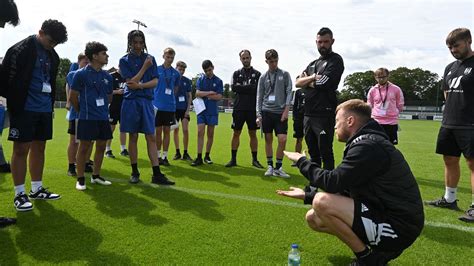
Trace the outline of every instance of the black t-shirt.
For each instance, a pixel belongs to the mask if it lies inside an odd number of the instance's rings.
[[[471,56],[463,61],[459,60],[453,62],[448,65],[445,70],[443,80],[443,89],[447,96],[443,113],[442,126],[446,128],[467,129],[474,129],[474,75],[473,71],[474,63],[474,56]]]
[[[304,116],[305,108],[304,109],[305,103],[305,95],[307,90],[306,88],[302,88],[297,90],[296,90],[294,94],[293,109],[293,120],[303,119],[301,118]]]
[[[305,116],[323,117],[334,116],[337,103],[336,93],[344,68],[343,59],[339,54],[333,52],[310,63],[305,70],[308,76],[315,74],[323,76],[319,80],[315,82],[315,88],[308,87],[305,96]]]
[[[234,110],[256,111],[256,102],[258,82],[261,75],[260,72],[252,68],[243,68],[238,70],[234,72],[232,79],[232,90],[235,94],[234,106]]]
[[[123,95],[118,94],[114,94],[112,100],[112,101],[109,107],[109,112],[120,112],[123,99]],[[126,88],[125,87],[125,81],[122,77],[118,72],[113,72],[111,74],[113,78],[113,90],[117,90]]]

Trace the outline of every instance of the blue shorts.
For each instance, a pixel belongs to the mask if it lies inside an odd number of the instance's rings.
[[[155,118],[153,106],[151,99],[138,97],[131,99],[124,98],[122,105],[121,111],[120,132],[133,133],[143,133],[149,135],[155,133]]]
[[[107,140],[112,139],[112,134],[110,125],[108,120],[78,120],[77,130],[76,135],[78,140],[84,140],[88,141],[97,140]]]
[[[203,124],[207,125],[214,126],[218,125],[218,115],[198,115],[197,118],[197,124]]]

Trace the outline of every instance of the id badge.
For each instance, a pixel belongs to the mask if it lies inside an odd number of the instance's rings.
[[[172,94],[172,90],[168,88],[165,89],[165,94],[167,95],[171,95]]]
[[[51,90],[51,85],[49,83],[43,82],[42,91],[44,93],[51,93],[52,89]]]
[[[184,102],[185,101],[185,97],[183,96],[179,96],[178,99],[179,102]]]
[[[96,105],[100,107],[100,106],[104,106],[105,102],[104,104],[104,99],[102,98],[97,98],[96,101]]]
[[[268,100],[270,102],[275,102],[275,95],[269,95]]]

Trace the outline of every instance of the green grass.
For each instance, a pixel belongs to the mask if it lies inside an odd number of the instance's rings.
[[[12,206],[13,188],[10,174],[0,176],[0,215],[18,217],[18,225],[0,230],[0,265],[35,264],[229,264],[285,265],[291,243],[300,243],[303,263],[317,265],[347,265],[351,260],[352,252],[333,236],[313,232],[306,226],[304,216],[306,211],[301,202],[275,195],[275,190],[292,186],[303,186],[307,183],[295,168],[290,168],[288,160],[284,160],[284,168],[292,175],[292,179],[264,178],[263,171],[250,166],[251,159],[246,128],[243,132],[238,157],[239,167],[230,169],[223,167],[230,157],[231,115],[221,113],[211,156],[216,164],[210,166],[206,165],[197,169],[182,161],[171,161],[172,165],[162,170],[177,183],[176,188],[166,188],[148,185],[151,171],[145,151],[145,140],[140,136],[139,166],[144,183],[134,186],[127,183],[130,171],[128,158],[104,159],[102,175],[113,178],[113,186],[105,187],[89,184],[85,193],[75,190],[75,180],[66,175],[67,163],[66,150],[68,137],[64,110],[57,110],[53,140],[48,142],[44,176],[45,185],[54,192],[62,194],[63,198],[55,202],[33,202],[35,210],[25,213],[17,213]],[[391,265],[473,265],[474,226],[457,221],[458,213],[448,210],[425,208],[427,224],[418,240]],[[399,148],[404,154],[417,178],[424,199],[434,199],[444,194],[442,159],[434,151],[439,123],[430,121],[402,121]],[[470,204],[471,195],[467,169],[463,161],[459,191],[460,207],[465,208]],[[195,157],[196,143],[196,118],[192,116],[191,124],[190,153]],[[343,143],[335,143],[335,155],[338,163],[342,155]],[[259,160],[265,162],[263,140],[259,138]],[[11,155],[11,144],[3,135],[7,157]],[[294,143],[291,129],[287,149],[293,150]],[[113,143],[113,150],[118,156],[119,146],[117,136]],[[170,156],[174,156],[174,145],[170,144]]]

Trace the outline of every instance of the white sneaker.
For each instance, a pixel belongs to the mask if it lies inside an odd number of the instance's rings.
[[[272,176],[274,175],[274,171],[273,166],[269,165],[268,165],[267,169],[264,175],[267,176]]]
[[[110,185],[112,184],[111,182],[104,179],[105,178],[98,176],[100,177],[96,178],[91,177],[91,183],[94,184],[106,185]]]
[[[273,176],[278,177],[286,178],[290,178],[290,175],[289,175],[284,171],[282,167],[278,168],[280,169],[274,169],[273,172]]]
[[[84,185],[81,185],[78,180],[76,183],[76,189],[80,191],[86,190],[86,185],[84,182]]]

